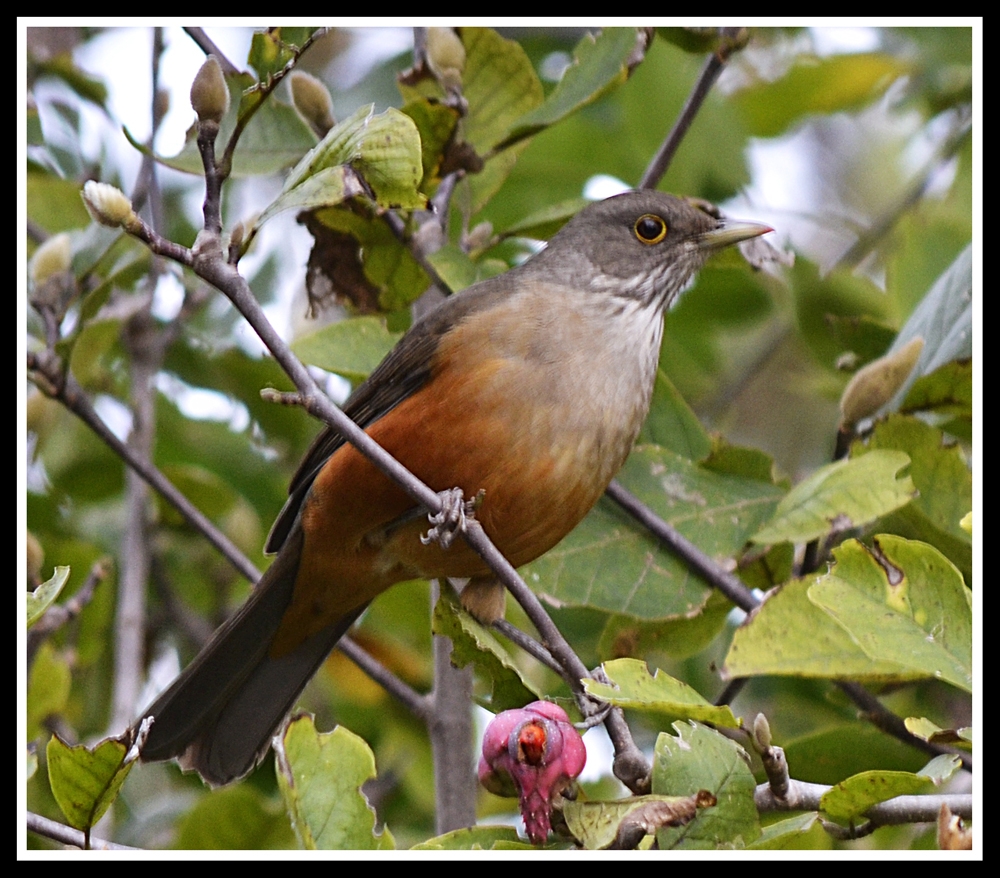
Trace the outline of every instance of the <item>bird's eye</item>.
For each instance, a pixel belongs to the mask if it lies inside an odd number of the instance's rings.
[[[651,245],[659,243],[666,237],[668,230],[666,222],[659,216],[651,214],[645,214],[636,220],[633,231],[640,242]]]

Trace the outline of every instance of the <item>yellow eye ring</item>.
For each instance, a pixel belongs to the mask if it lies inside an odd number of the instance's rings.
[[[640,242],[650,245],[659,244],[666,236],[669,230],[665,221],[661,216],[651,214],[644,214],[637,219],[633,227],[634,233]]]

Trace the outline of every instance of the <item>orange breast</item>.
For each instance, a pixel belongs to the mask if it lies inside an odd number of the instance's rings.
[[[472,317],[443,337],[436,353],[430,382],[375,422],[366,432],[435,491],[459,486],[468,500],[485,492],[476,514],[490,538],[515,567],[531,561],[559,542],[591,509],[628,453],[644,412],[643,393],[620,394],[619,387],[631,377],[614,368],[602,370],[611,379],[595,386],[582,353],[566,363],[554,363],[548,346],[554,314],[572,327],[572,312],[558,302],[550,304],[551,316],[538,307],[526,324],[515,305],[504,304]],[[305,538],[293,601],[278,637],[286,645],[310,635],[367,602],[395,582],[421,577],[472,577],[490,572],[479,556],[460,539],[447,550],[418,540],[429,526],[425,515],[399,526],[396,520],[416,504],[349,444],[338,449],[318,475],[303,506],[301,522]],[[553,382],[551,370],[561,368],[561,377]]]

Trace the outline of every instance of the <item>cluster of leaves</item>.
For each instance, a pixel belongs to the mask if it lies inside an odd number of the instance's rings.
[[[942,782],[956,767],[926,766],[928,756],[858,720],[855,707],[828,682],[846,678],[879,688],[885,702],[922,739],[970,740],[972,537],[960,523],[971,509],[971,308],[970,31],[882,31],[872,52],[816,57],[805,32],[757,32],[732,64],[732,94],[711,93],[670,169],[663,188],[722,201],[751,182],[745,149],[750,139],[803,140],[828,150],[851,130],[851,148],[820,183],[839,192],[835,213],[809,201],[800,208],[842,248],[836,254],[807,245],[780,279],[731,256],[708,267],[668,319],[652,411],[619,481],[706,554],[735,569],[748,587],[776,591],[737,629],[730,603],[608,498],[556,549],[521,571],[589,667],[603,662],[604,679],[586,683],[593,698],[626,708],[636,734],[653,749],[652,795],[683,798],[707,789],[717,801],[683,826],[655,830],[659,847],[811,847],[832,845],[814,811],[763,826],[752,799],[760,765],[716,729],[739,730],[742,717],[766,712],[796,779],[831,785],[878,770],[877,793],[823,801],[824,816],[850,824],[880,800]],[[220,126],[219,144],[240,133],[231,166],[234,188],[282,172],[282,190],[233,241],[244,250],[277,214],[294,209],[314,240],[308,280],[311,310],[322,313],[334,300],[351,316],[298,338],[293,349],[303,361],[357,381],[371,370],[409,322],[409,307],[435,275],[456,291],[510,264],[518,237],[546,238],[578,208],[582,185],[596,172],[635,182],[685,100],[715,37],[668,29],[655,35],[622,27],[593,36],[541,30],[512,41],[487,28],[465,28],[399,79],[400,109],[360,105],[319,131],[274,89],[315,34],[303,29],[255,33],[247,63],[256,72],[226,76],[232,99]],[[166,766],[146,766],[120,790],[127,747],[82,769],[54,738],[41,772],[31,755],[30,807],[88,830],[117,794],[116,839],[152,847],[166,822],[178,847],[306,846],[347,848],[517,846],[515,830],[482,827],[434,839],[430,753],[420,723],[335,652],[305,698],[330,736],[300,718],[286,729],[271,774],[210,794]],[[155,330],[173,333],[157,371],[153,462],[248,555],[256,557],[294,465],[315,429],[301,413],[261,402],[259,388],[288,386],[274,363],[248,355],[235,341],[232,315],[207,306],[196,278],[178,272],[190,306],[177,321],[153,319]],[[52,144],[35,113],[29,116],[28,220],[49,235],[69,231],[70,257],[47,294],[63,303],[57,352],[82,388],[109,411],[133,406],[134,323],[159,268],[144,245],[89,222],[77,195],[88,170],[113,183],[116,174]],[[96,560],[122,552],[124,465],[58,402],[30,389],[27,421],[40,474],[27,499],[30,536],[73,595]],[[115,595],[107,581],[73,623],[46,638],[32,655],[28,683],[28,741],[41,742],[50,728],[77,740],[104,732],[110,711]],[[186,657],[197,648],[199,625],[177,625],[194,614],[215,624],[247,594],[235,571],[155,497],[147,532],[153,563],[147,638],[156,644],[174,630]],[[455,661],[477,667],[480,702],[494,712],[565,692],[565,686],[472,621],[445,595],[434,609],[433,628],[453,639]],[[378,599],[356,637],[388,668],[417,687],[430,683],[425,584],[409,582]],[[830,464],[840,395],[854,371],[918,337],[924,344],[909,383],[871,409],[844,457]],[[579,844],[603,848],[640,801],[616,799],[607,781],[565,811],[565,822]],[[443,246],[418,255],[384,220],[384,211],[401,209],[410,224],[461,168]],[[217,422],[185,416],[180,391],[203,387],[228,397],[238,414]],[[196,233],[179,188],[164,192],[164,237],[190,245]],[[103,102],[92,81],[67,62],[39,66],[37,76],[60,76],[84,101]],[[949,132],[916,173],[897,159],[904,145],[943,128]],[[711,704],[719,683],[714,671],[750,682],[730,707]],[[202,171],[193,133],[179,155],[156,159],[180,171]],[[562,52],[571,63],[554,87],[538,78],[542,60]],[[883,846],[922,845],[927,839],[907,828],[878,830]],[[368,74],[372,90],[401,71],[398,58]],[[266,260],[251,283],[267,299],[274,264]],[[47,327],[32,317],[28,347],[45,348]],[[379,832],[360,787],[364,782],[390,832]],[[788,66],[768,82],[757,69],[780,58]],[[56,109],[71,128],[83,117],[67,102]],[[943,170],[952,175],[944,195],[926,195]],[[821,564],[803,570],[801,546]],[[28,574],[48,580],[40,558]],[[862,232],[843,221],[848,205]],[[482,812],[510,806],[483,799]]]

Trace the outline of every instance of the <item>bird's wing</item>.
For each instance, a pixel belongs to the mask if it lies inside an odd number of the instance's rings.
[[[415,324],[411,328],[369,376],[351,395],[343,406],[344,412],[362,428],[368,427],[425,385],[433,373],[435,353],[441,337],[471,311],[482,307],[483,299],[505,294],[490,279],[458,295],[453,295]],[[279,550],[290,532],[313,481],[326,462],[347,440],[337,431],[327,426],[315,439],[291,481],[289,489],[289,497],[274,523],[265,546],[265,552],[273,553]]]

